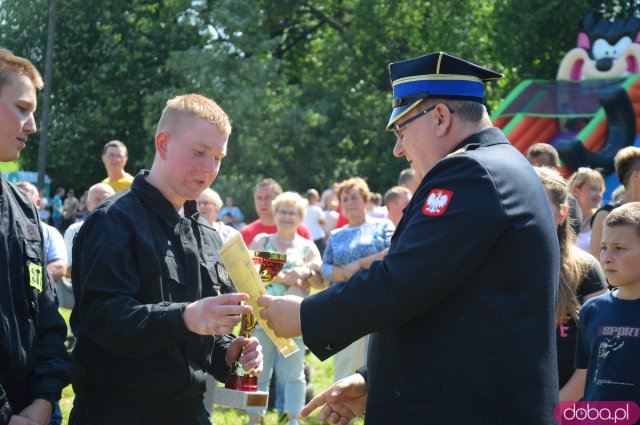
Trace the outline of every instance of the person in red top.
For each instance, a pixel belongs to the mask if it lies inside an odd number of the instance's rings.
[[[246,245],[249,246],[257,234],[263,233],[272,234],[277,232],[272,207],[272,203],[275,198],[282,193],[282,188],[274,179],[266,178],[257,184],[254,191],[254,198],[255,208],[259,218],[241,229],[240,232]],[[302,223],[297,227],[297,233],[301,236],[312,241],[311,233],[307,226]]]

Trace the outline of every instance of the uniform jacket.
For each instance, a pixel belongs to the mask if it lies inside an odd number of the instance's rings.
[[[320,358],[325,359],[362,336],[371,333],[368,355],[368,401],[365,420],[367,424],[413,423],[430,424],[539,425],[553,423],[553,409],[558,397],[557,373],[554,325],[559,263],[558,242],[545,191],[531,166],[498,129],[486,129],[465,140],[456,152],[438,162],[424,178],[406,209],[393,237],[388,256],[349,280],[305,299],[300,310],[304,343]]]
[[[67,329],[63,319],[58,312],[50,277],[47,273],[42,233],[37,212],[32,202],[20,189],[0,178],[0,410],[0,424],[6,424],[11,416],[19,413],[36,398],[54,401],[59,399],[63,388],[70,382],[71,363],[64,345]]]
[[[72,356],[76,367],[73,380],[75,392],[80,401],[96,398],[119,406],[159,413],[166,409],[175,412],[198,404],[201,409],[206,370],[221,380],[225,380],[228,367],[223,359],[232,337],[199,336],[188,331],[183,321],[183,311],[187,304],[201,298],[231,291],[231,282],[216,250],[222,245],[216,232],[199,218],[194,201],[185,202],[184,217],[180,216],[158,190],[146,181],[145,173],[141,172],[136,177],[130,190],[122,191],[103,202],[85,221],[73,245],[73,284],[76,303],[71,316],[72,329],[78,339]]]

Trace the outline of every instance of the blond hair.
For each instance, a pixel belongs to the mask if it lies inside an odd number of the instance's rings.
[[[27,181],[21,181],[17,183],[16,182],[16,186],[23,190],[24,192],[28,194],[31,199],[35,202],[36,200],[40,198],[38,191],[35,185]]]
[[[166,106],[159,121],[157,128],[158,132],[162,130],[166,131],[170,129],[177,131],[182,128],[184,117],[190,117],[197,118],[206,121],[214,126],[227,137],[231,132],[231,125],[228,116],[216,102],[203,96],[196,94],[188,94],[175,97],[167,101]]]
[[[274,213],[277,213],[280,207],[283,206],[294,207],[297,211],[301,220],[304,218],[306,212],[307,202],[301,195],[295,192],[284,192],[276,197],[273,202],[272,207]]]
[[[575,187],[579,189],[588,184],[592,182],[596,182],[599,186],[601,191],[604,191],[605,187],[605,183],[603,178],[601,174],[596,170],[592,169],[588,167],[580,167],[569,179],[567,184],[570,191]]]
[[[202,197],[203,195],[208,196],[210,197],[213,204],[216,210],[220,211],[223,205],[223,204],[222,200],[219,194],[214,190],[210,188],[206,188],[200,195],[198,198]]]
[[[41,75],[34,65],[29,60],[15,55],[10,51],[4,48],[0,48],[0,90],[10,82],[11,74],[15,74],[27,77],[31,81],[35,88],[40,89],[43,87],[43,81]]]
[[[359,177],[354,177],[344,181],[340,183],[338,187],[337,192],[338,199],[340,199],[343,192],[350,191],[355,188],[359,190],[365,203],[369,201],[371,197],[371,193],[369,188],[365,180]]]
[[[618,151],[614,158],[614,162],[616,174],[621,184],[626,188],[629,182],[632,172],[640,169],[640,148],[632,146],[628,146]]]

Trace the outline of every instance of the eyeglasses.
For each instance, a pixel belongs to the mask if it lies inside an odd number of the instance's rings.
[[[415,120],[427,114],[436,108],[437,105],[432,105],[434,106],[429,107],[418,113],[412,117],[398,124],[394,124],[392,129],[397,139],[402,140],[403,136],[400,131],[400,129],[406,126]],[[450,113],[454,113],[455,111],[446,106]]]
[[[289,216],[294,217],[299,215],[298,211],[292,210],[284,210],[278,209],[277,214],[284,216]]]

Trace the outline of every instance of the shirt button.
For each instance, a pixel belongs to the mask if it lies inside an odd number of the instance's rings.
[[[395,389],[394,394],[395,398],[398,399],[399,399],[401,395],[400,391],[396,390]]]
[[[332,345],[330,344],[328,344],[324,346],[325,350],[329,351],[333,351],[334,350]]]

